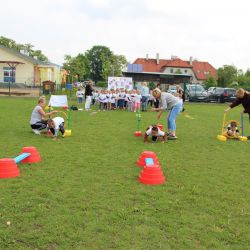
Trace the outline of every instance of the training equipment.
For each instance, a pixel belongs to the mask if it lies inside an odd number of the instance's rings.
[[[155,153],[151,151],[145,151],[143,152],[142,152],[138,160],[137,161],[137,165],[141,167],[144,167],[146,164],[146,160],[144,159],[148,158],[152,158],[155,164],[159,164],[159,162]]]
[[[64,137],[71,136],[72,134],[71,127],[70,129],[71,121],[71,108],[69,108],[67,99],[67,95],[51,95],[49,103],[49,111],[52,110],[52,106],[55,107],[60,107],[67,111],[67,115],[64,111],[59,111],[59,113],[62,113],[66,119],[67,121],[67,129],[65,130]]]
[[[144,184],[153,185],[159,185],[165,183],[165,177],[163,173],[159,164],[159,162],[155,153],[151,151],[144,151],[137,162],[138,166],[142,166],[143,163],[143,170],[142,170],[138,179],[138,181]]]
[[[223,117],[223,121],[222,126],[221,135],[219,135],[218,134],[217,139],[224,142],[225,141],[228,139],[234,139],[239,140],[243,142],[246,142],[248,140],[246,136],[244,136],[244,126],[243,113],[241,113],[241,124],[235,120],[230,120],[226,122],[226,112],[225,112]],[[233,122],[241,129],[241,134],[243,135],[239,136],[233,135],[234,136],[229,135],[228,132],[227,127]]]
[[[157,127],[161,130],[163,131],[164,126],[161,124],[157,124]]]
[[[138,109],[136,113],[137,123],[137,132],[136,130],[134,134],[137,138],[138,137],[142,136],[142,132],[140,131],[140,127],[141,115],[139,110]]]
[[[22,150],[21,154],[14,158],[15,159],[10,158],[6,158],[0,159],[0,178],[14,178],[21,175],[17,165],[19,163],[35,163],[41,161],[41,158],[36,148],[31,146],[32,147],[24,147]]]

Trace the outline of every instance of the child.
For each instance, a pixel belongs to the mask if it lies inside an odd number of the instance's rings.
[[[78,91],[76,92],[77,102],[78,106],[82,104],[83,100],[84,93],[83,92],[81,88],[78,88]]]
[[[229,123],[227,127],[227,133],[226,131],[227,136],[228,136],[236,138],[240,135],[239,130],[237,126],[237,123],[235,121],[231,121],[230,125]]]
[[[137,90],[137,94],[135,96],[135,108],[134,112],[139,111],[140,110],[140,106],[142,97],[139,90]]]
[[[48,125],[49,129],[53,135],[54,139],[57,139],[58,133],[59,129],[62,134],[62,137],[64,137],[64,131],[65,133],[64,124],[64,119],[61,117],[56,117],[52,119],[48,119]]]
[[[159,138],[162,138],[162,143],[164,143],[165,142],[167,137],[166,136],[165,132],[164,132],[158,127],[156,126],[158,125],[152,125],[148,127],[144,135],[144,141],[145,143],[148,142],[148,137],[151,136],[152,136],[152,142],[156,142]]]
[[[101,92],[99,96],[99,110],[105,110],[106,100],[106,95],[104,90],[101,90]]]
[[[124,90],[125,89],[121,89],[121,92],[119,94],[118,105],[119,109],[123,110],[124,108],[124,104],[126,96],[126,94]]]
[[[114,90],[112,88],[110,96],[111,110],[113,110],[117,107],[115,105],[116,99],[116,94]]]

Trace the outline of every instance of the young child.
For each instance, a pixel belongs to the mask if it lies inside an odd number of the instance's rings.
[[[116,99],[116,94],[114,90],[112,88],[110,96],[111,110],[113,110],[117,107],[115,105]]]
[[[104,90],[101,90],[101,92],[99,96],[99,110],[105,110],[106,102],[106,95]]]
[[[162,131],[159,127],[156,126],[158,125],[153,125],[149,126],[146,130],[146,131],[144,135],[144,141],[145,143],[148,142],[148,137],[151,136],[152,138],[152,142],[155,142],[161,138],[162,139],[162,143],[164,143],[166,141],[167,137],[166,138],[166,133]]]
[[[54,139],[57,139],[59,130],[61,132],[63,137],[64,137],[64,131],[65,133],[64,124],[64,119],[61,117],[56,117],[52,119],[48,119],[48,122],[47,122],[49,130],[50,130],[53,135]]]
[[[82,103],[83,101],[83,99],[84,94],[81,88],[78,88],[77,92],[76,90],[77,103],[79,107]]]
[[[226,133],[228,136],[236,138],[237,137],[240,135],[239,130],[237,126],[237,123],[235,121],[231,121],[230,125],[229,123],[227,127],[227,131]]]
[[[139,111],[140,110],[140,106],[142,97],[139,90],[137,90],[137,92],[135,96],[135,108],[134,112]]]

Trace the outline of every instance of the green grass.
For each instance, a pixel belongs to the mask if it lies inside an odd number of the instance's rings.
[[[16,156],[24,146],[34,146],[38,148],[43,161],[32,165],[20,165],[21,177],[10,179],[0,179],[0,249],[7,249],[250,249],[250,177],[249,158],[250,142],[245,143],[236,141],[219,142],[216,137],[220,132],[223,113],[226,105],[208,104],[186,104],[187,112],[195,119],[189,119],[182,113],[177,120],[177,130],[178,140],[154,144],[144,144],[141,138],[137,138],[132,135],[136,129],[136,118],[134,113],[126,112],[99,112],[95,115],[79,111],[72,112],[72,136],[54,142],[49,138],[32,134],[29,124],[30,114],[36,102],[36,99],[10,98],[0,98],[1,158]],[[151,186],[140,184],[137,180],[141,170],[135,164],[141,152],[148,150],[156,152],[167,181],[165,185]],[[155,121],[157,113],[142,113],[142,130]],[[228,117],[239,120],[241,108],[234,108]],[[165,125],[165,118],[162,116],[161,123]],[[248,131],[247,117],[245,117],[245,124]],[[12,222],[8,227],[7,221]]]

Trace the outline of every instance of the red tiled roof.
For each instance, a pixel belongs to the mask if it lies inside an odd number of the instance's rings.
[[[208,62],[204,62],[194,61],[192,63],[193,67],[193,71],[198,81],[199,80],[206,80],[209,75],[215,78],[216,79],[218,78],[216,69],[210,64]]]
[[[146,72],[160,72],[164,71],[165,67],[169,67],[184,68],[192,68],[193,66],[189,64],[189,63],[178,58],[169,60],[166,60],[160,59],[158,65],[156,59],[137,58],[134,62],[134,64],[139,64],[143,65],[143,71]]]

